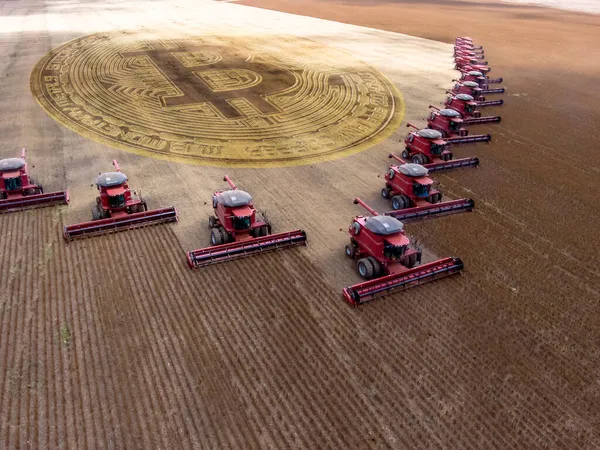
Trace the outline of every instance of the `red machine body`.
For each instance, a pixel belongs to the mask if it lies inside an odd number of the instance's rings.
[[[346,246],[345,251],[347,256],[357,261],[357,270],[360,276],[367,281],[343,289],[343,298],[355,307],[399,289],[405,289],[455,273],[459,272],[465,267],[459,258],[446,258],[418,267],[414,267],[421,262],[421,250],[411,245],[410,240],[405,236],[403,223],[390,216],[380,215],[361,200],[356,197],[355,204],[360,204],[373,215],[369,216],[357,215],[349,226],[350,244]]]
[[[117,161],[113,160],[116,171],[103,173],[98,176],[95,183],[98,190],[100,192],[92,209],[92,221],[66,226],[63,233],[66,241],[81,237],[86,237],[161,223],[174,222],[178,221],[178,214],[174,207],[163,208],[149,211],[145,200],[131,192],[126,175],[121,171]]]
[[[464,158],[453,161],[452,143],[445,140],[440,132],[436,130],[427,128],[421,129],[409,122],[407,126],[415,129],[417,131],[411,131],[404,140],[405,148],[401,153],[402,159],[392,154],[388,157],[395,158],[401,162],[410,162],[425,166],[430,172],[468,166],[475,166],[479,164],[479,158]]]
[[[481,117],[481,112],[478,108],[494,106],[500,106],[503,104],[503,100],[488,101],[475,101],[473,96],[466,94],[457,94],[455,95],[450,95],[446,100],[444,104],[445,108],[454,110],[460,113],[462,117],[466,119],[473,118],[478,118],[487,119],[490,121],[484,123],[498,123],[502,120],[500,116],[491,116]]]
[[[30,177],[26,160],[25,151],[23,147],[20,158],[9,158],[0,160],[0,213],[8,212],[60,204],[68,204],[69,200],[68,192],[64,191],[48,193],[44,193],[42,185],[38,184]]]
[[[271,235],[271,224],[262,213],[262,219],[257,219],[252,196],[246,192],[238,189],[227,175],[224,179],[232,189],[215,191],[213,195],[213,207],[215,215],[209,217],[209,227],[211,231],[211,247],[186,252],[188,263],[191,268],[200,267],[215,263],[222,262],[272,250],[301,245],[306,245],[306,234],[303,230],[299,230]]]
[[[462,94],[466,94],[472,96],[475,100],[480,101],[485,101],[485,94],[502,94],[505,92],[505,88],[487,89],[482,89],[479,84],[473,81],[468,81],[460,82],[457,80],[452,80],[457,82],[452,88],[451,93],[455,95]]]
[[[433,180],[428,177],[428,168],[418,164],[403,164],[399,165],[390,165],[385,176],[386,185],[381,192],[382,197],[391,201],[393,211],[384,213],[404,222],[453,214],[461,212],[472,211],[475,202],[471,199],[464,199],[442,202],[442,193],[434,188],[435,184]]]
[[[445,139],[454,145],[475,142],[489,142],[491,139],[491,135],[468,135],[468,130],[463,126],[468,125],[482,123],[489,123],[487,118],[477,118],[463,119],[460,113],[453,109],[442,109],[438,108],[433,105],[428,106],[434,109],[430,113],[427,119],[427,127],[439,131]]]
[[[488,62],[469,55],[461,54],[460,53],[455,56],[455,69],[460,69],[466,66],[473,68],[473,70],[481,70],[489,72],[492,69],[488,66]]]

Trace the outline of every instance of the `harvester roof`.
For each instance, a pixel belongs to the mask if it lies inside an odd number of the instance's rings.
[[[479,71],[469,71],[468,74],[469,75],[473,76],[482,77],[483,75],[483,73]]]
[[[473,81],[466,81],[462,83],[465,86],[472,88],[478,88],[479,86],[479,84]]]
[[[410,177],[425,177],[428,173],[428,169],[421,165],[409,163],[410,164],[405,164],[398,166],[398,170],[403,174]]]
[[[380,235],[391,235],[403,231],[404,227],[403,223],[396,219],[392,217],[388,216],[370,216],[365,221],[365,227],[369,230],[375,234]]]
[[[23,159],[19,158],[8,158],[6,159],[0,160],[0,171],[12,171],[20,169],[25,165],[25,161]]]
[[[463,94],[458,94],[455,96],[458,100],[465,101],[469,102],[474,100],[474,97],[470,95],[462,93]]]
[[[106,191],[109,196],[116,196],[121,195],[125,193],[125,188],[121,186],[117,186],[115,187],[107,188],[107,190]]]
[[[252,196],[248,193],[244,191],[235,189],[222,192],[217,195],[217,202],[227,207],[235,208],[236,207],[248,205],[252,200]]]
[[[96,181],[96,185],[104,187],[112,187],[120,185],[124,183],[128,180],[127,176],[123,173],[119,172],[109,172],[101,174],[97,177]]]
[[[448,117],[452,117],[457,118],[461,117],[459,112],[456,111],[451,109],[442,109],[439,111],[440,115],[442,115]]]
[[[421,129],[416,133],[420,136],[424,138],[433,140],[442,138],[442,135],[439,131],[431,129]]]

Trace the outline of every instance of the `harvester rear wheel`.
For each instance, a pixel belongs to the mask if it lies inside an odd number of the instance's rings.
[[[410,153],[408,149],[406,149],[402,151],[401,155],[402,159],[407,160],[409,160],[410,156]]]
[[[353,258],[355,254],[355,247],[352,245],[346,245],[345,247],[345,251],[346,255],[350,258]]]
[[[412,156],[411,162],[414,164],[418,164],[422,165],[426,163],[427,161],[427,159],[425,155],[421,154],[417,154]]]
[[[217,220],[215,216],[210,216],[208,221],[209,227],[209,229],[215,228],[217,225]]]
[[[223,242],[223,236],[220,230],[216,228],[212,228],[214,229],[211,229],[211,241],[212,245],[221,245]]]
[[[375,277],[379,277],[381,273],[381,266],[377,260],[372,256],[367,257],[367,258],[371,263],[373,267],[373,276]]]
[[[357,269],[361,277],[367,280],[371,279],[373,276],[374,269],[372,263],[366,258],[361,258],[357,263]]]
[[[385,199],[389,199],[390,197],[390,189],[386,187],[381,190],[381,196]]]

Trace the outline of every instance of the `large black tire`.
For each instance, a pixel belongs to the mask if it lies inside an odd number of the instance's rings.
[[[362,258],[358,260],[357,265],[357,269],[361,277],[367,280],[371,279],[373,276],[374,269],[372,263],[366,258]]]
[[[421,154],[416,154],[412,156],[411,162],[414,164],[418,164],[422,165],[427,163],[427,159],[425,155]]]
[[[407,160],[409,160],[410,156],[410,153],[408,149],[406,149],[402,151],[401,155],[402,159]]]
[[[270,228],[266,225],[264,225],[260,227],[260,236],[268,236],[270,234],[269,229]]]
[[[350,258],[353,258],[356,252],[356,248],[351,244],[347,245],[346,244],[345,251],[346,255]]]
[[[381,196],[385,199],[389,199],[390,197],[390,192],[391,192],[389,188],[386,187],[381,190]]]
[[[416,265],[417,259],[417,254],[412,254],[406,258],[404,262],[405,267],[410,268],[414,267]]]
[[[446,153],[442,155],[442,159],[445,161],[449,161],[453,159],[453,154],[451,153]]]
[[[213,246],[217,245],[221,245],[223,242],[223,236],[221,232],[218,228],[215,228],[211,229],[211,243]]]
[[[407,196],[400,194],[402,195],[397,195],[393,197],[392,198],[392,208],[395,210],[399,210],[404,209],[410,206],[410,200]]]
[[[373,276],[375,277],[379,277],[381,274],[381,266],[377,259],[372,256],[367,257],[367,258],[371,263],[373,267]]]
[[[441,202],[442,196],[442,194],[440,193],[436,193],[431,196],[430,203],[435,204]]]
[[[99,205],[94,205],[92,208],[92,220],[95,221],[104,218],[104,214],[102,209],[97,206]]]

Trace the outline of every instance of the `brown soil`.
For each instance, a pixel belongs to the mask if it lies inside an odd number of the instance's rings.
[[[96,151],[93,143],[79,153],[77,136],[59,129],[32,101],[14,104],[41,122],[30,128],[39,142],[37,166],[54,168],[52,184],[62,188],[67,177],[77,177],[71,206],[0,215],[0,448],[313,448],[600,449],[600,353],[599,214],[597,136],[599,86],[597,17],[530,8],[449,1],[423,4],[301,2],[260,0],[248,2],[354,23],[421,35],[431,27],[430,37],[450,41],[457,34],[468,34],[484,46],[494,74],[506,78],[502,124],[475,130],[493,133],[494,143],[477,148],[483,167],[437,176],[448,198],[474,197],[477,212],[406,227],[439,256],[456,255],[466,261],[466,273],[383,299],[355,311],[341,300],[340,287],[359,280],[342,251],[347,238],[342,230],[358,210],[346,199],[364,195],[381,210],[385,205],[378,195],[387,158],[359,155],[319,166],[231,173],[271,214],[277,232],[301,226],[307,230],[310,245],[193,271],[186,266],[184,251],[207,243],[209,206],[198,206],[219,183],[194,180],[192,169],[118,153],[119,157],[138,163],[140,173],[166,173],[189,190],[179,212],[199,219],[64,244],[61,225],[87,219],[94,193],[84,170],[63,172],[77,164],[102,169],[109,156],[103,152],[93,164],[83,159]],[[155,185],[152,208],[172,200]],[[221,170],[207,168],[202,173],[206,180],[220,180]],[[6,130],[20,130],[21,119],[13,124],[6,117]],[[453,26],[448,18],[460,14],[462,25]],[[354,177],[358,160],[366,176]],[[6,76],[15,85],[27,76]],[[63,148],[69,161],[55,160]],[[415,23],[427,12],[428,25]],[[43,151],[58,145],[55,155]]]

